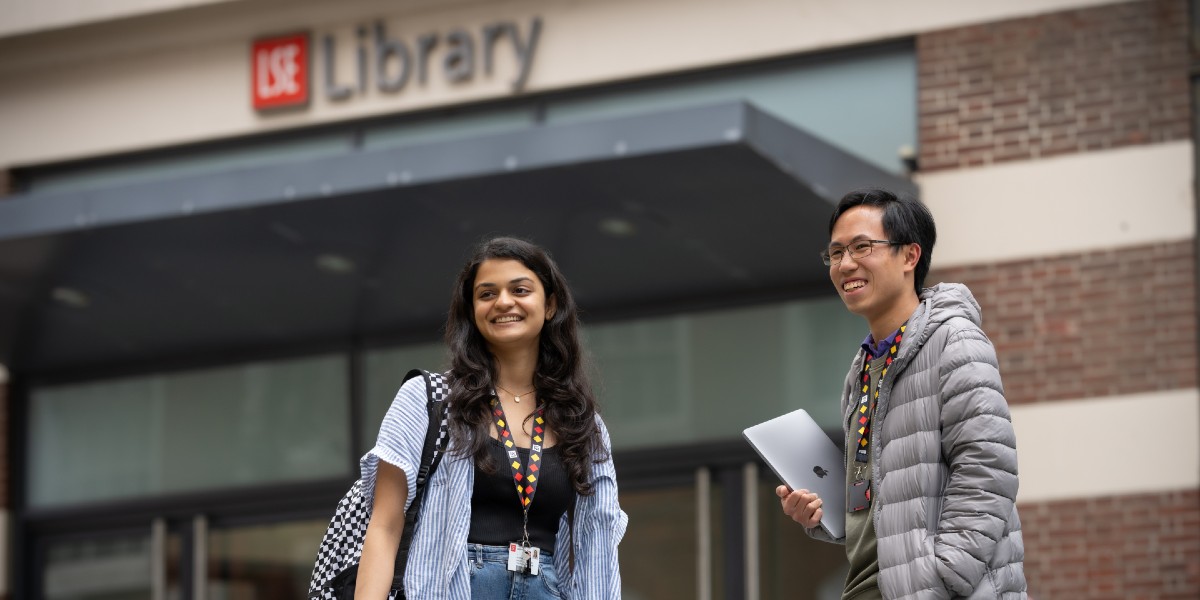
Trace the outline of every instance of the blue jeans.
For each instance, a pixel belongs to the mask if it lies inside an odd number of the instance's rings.
[[[470,574],[471,596],[473,600],[556,600],[561,598],[552,553],[542,552],[538,575],[514,572],[507,570],[508,554],[507,546],[487,546],[476,544],[468,544],[468,554]]]

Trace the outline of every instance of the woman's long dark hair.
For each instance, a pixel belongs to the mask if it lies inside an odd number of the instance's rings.
[[[596,403],[583,363],[583,352],[579,341],[577,307],[564,277],[548,254],[538,246],[517,238],[499,237],[480,243],[458,277],[447,320],[445,340],[451,354],[450,393],[450,432],[452,445],[464,454],[473,456],[475,463],[488,471],[494,470],[487,448],[490,430],[493,426],[489,405],[495,385],[495,361],[474,320],[473,286],[479,266],[489,259],[517,260],[536,275],[544,287],[547,304],[554,297],[556,308],[541,330],[533,382],[547,422],[555,434],[560,456],[569,479],[577,493],[588,496],[592,491],[590,481],[592,463],[607,459],[596,420]]]

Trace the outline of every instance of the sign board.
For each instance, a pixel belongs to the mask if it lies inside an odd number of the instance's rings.
[[[396,95],[413,86],[424,86],[436,76],[453,85],[461,85],[481,79],[511,77],[509,84],[513,93],[521,92],[529,78],[542,28],[542,18],[535,16],[523,27],[515,21],[504,20],[485,24],[475,29],[457,27],[445,32],[429,31],[416,36],[398,37],[390,34],[383,19],[358,25],[348,41],[332,33],[311,35],[308,31],[262,38],[252,41],[251,64],[252,107],[258,111],[307,107],[314,92],[312,81],[319,80],[321,99],[333,103],[345,102],[372,93]],[[348,73],[339,73],[335,65],[353,64]],[[338,56],[348,50],[351,58],[343,63]],[[319,39],[318,47],[310,47],[310,36]]]
[[[310,97],[309,38],[308,33],[300,33],[255,40],[252,45],[251,62],[252,79],[251,84],[253,109],[260,110],[307,106]]]

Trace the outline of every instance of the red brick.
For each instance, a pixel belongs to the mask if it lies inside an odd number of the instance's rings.
[[[1196,272],[1193,242],[1185,241],[1038,259],[932,270],[926,283],[945,281],[962,282],[969,286],[982,308],[984,332],[995,342],[1008,401],[1014,404],[1197,387],[1197,359]],[[1085,359],[1080,344],[1085,344],[1100,353]],[[1083,377],[1065,378],[1061,374],[1076,371]]]
[[[1172,598],[1194,598],[1200,595],[1200,552],[1196,548],[1200,535],[1200,490],[1190,490],[1142,495],[1020,504],[1026,553],[1025,568],[1031,596],[1037,598],[1146,598],[1156,600]],[[1168,511],[1180,519],[1172,522],[1173,535],[1160,535],[1153,524],[1155,515]]]
[[[1185,139],[1190,139],[1190,118],[1188,7],[1187,0],[1153,0],[1092,7],[922,34],[917,37],[921,169],[929,171]],[[1024,132],[1029,144],[1017,150],[1000,138],[981,135],[979,124],[996,124],[1002,133]],[[936,118],[937,128],[928,126]]]

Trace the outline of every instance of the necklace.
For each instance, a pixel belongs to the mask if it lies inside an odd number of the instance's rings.
[[[508,393],[513,396],[515,403],[521,403],[521,395],[527,395],[534,392],[536,388],[532,388],[526,392],[519,394],[515,394],[512,392],[501,386],[497,382],[496,387]]]

